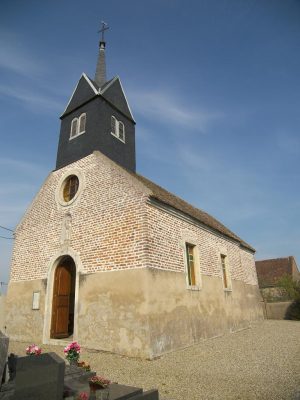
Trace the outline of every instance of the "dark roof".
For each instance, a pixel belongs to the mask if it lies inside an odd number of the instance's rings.
[[[84,73],[83,73],[79,80],[73,93],[65,109],[60,118],[62,118],[82,105],[82,104],[94,99],[95,97],[99,96],[103,97],[106,101],[110,102],[114,107],[124,115],[135,123],[133,116],[120,81],[120,77],[116,76],[109,80],[104,83],[101,87],[93,80]]]
[[[163,203],[168,205],[184,213],[210,228],[240,243],[244,247],[255,253],[255,249],[241,239],[231,231],[213,217],[207,213],[199,209],[194,207],[185,201],[164,189],[146,178],[138,174],[134,174],[135,177],[151,190],[152,194],[149,196],[158,200]]]
[[[113,80],[114,79],[116,78],[114,77],[111,79],[105,82],[101,87],[93,80],[89,77],[88,78],[94,86],[97,91],[99,91],[101,88],[101,91],[105,89]]]
[[[105,88],[116,78],[114,77],[104,83],[101,87],[101,91],[105,90]]]

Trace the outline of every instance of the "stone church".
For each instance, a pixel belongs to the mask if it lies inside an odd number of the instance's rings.
[[[209,214],[194,207],[136,172],[135,141],[135,122],[119,77],[107,81],[105,66],[105,42],[101,39],[95,77],[91,79],[83,73],[61,117],[61,125],[55,170],[50,173],[16,229],[7,299],[7,333],[12,340],[62,345],[74,339],[87,348],[103,350],[131,356],[151,359],[165,353],[191,345],[204,338],[209,338],[249,327],[252,321],[263,319],[254,260],[254,249]]]

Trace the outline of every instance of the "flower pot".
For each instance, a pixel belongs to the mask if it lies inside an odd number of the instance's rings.
[[[78,364],[78,360],[72,359],[73,360],[69,360],[69,365],[72,366],[76,366],[76,368]]]

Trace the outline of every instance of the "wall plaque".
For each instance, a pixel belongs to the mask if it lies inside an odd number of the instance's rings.
[[[33,292],[32,305],[32,310],[39,310],[40,306],[40,291],[35,291],[37,292]]]

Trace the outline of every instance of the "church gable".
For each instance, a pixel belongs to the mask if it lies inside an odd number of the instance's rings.
[[[25,214],[16,231],[16,248],[12,265],[12,280],[42,279],[47,276],[49,258],[65,251],[66,247],[80,254],[84,272],[89,273],[105,270],[131,269],[142,267],[141,261],[137,254],[138,249],[141,254],[144,244],[142,224],[137,225],[137,221],[142,219],[143,205],[146,201],[150,191],[140,182],[135,179],[125,170],[98,151],[65,167],[51,173],[40,190]],[[75,188],[68,185],[72,177],[77,177],[78,184]],[[74,191],[74,196],[67,197]]]
[[[128,103],[119,77],[115,77],[115,78],[111,80],[108,84],[103,87],[102,87],[100,92],[103,97],[111,103],[119,110],[124,114],[130,119],[134,122],[134,119]]]
[[[86,75],[87,74],[82,74],[82,75],[69,101],[66,108],[61,117],[61,118],[65,115],[71,112],[82,105],[90,100],[98,94],[97,90],[91,81]]]

